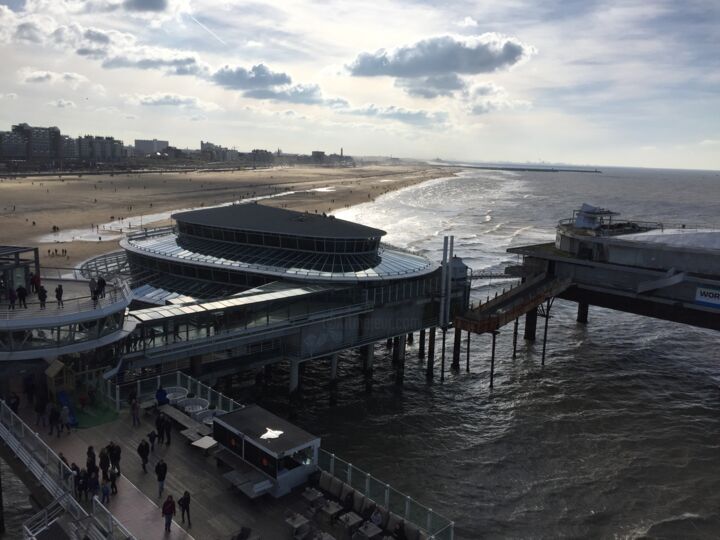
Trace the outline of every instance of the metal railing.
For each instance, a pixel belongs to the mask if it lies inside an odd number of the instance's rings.
[[[61,515],[67,514],[74,524],[84,521],[87,534],[91,539],[110,538],[125,538],[130,540],[134,538],[110,512],[103,516],[102,530],[112,522],[111,530],[122,531],[123,536],[110,536],[99,534],[97,516],[88,513],[72,495],[74,486],[74,477],[72,471],[32,428],[27,425],[4,401],[0,401],[0,437],[8,447],[34,476],[53,498],[54,502],[45,509],[27,520],[23,527],[23,532],[26,538],[34,538],[40,531],[42,527],[50,524]]]
[[[436,512],[397,490],[366,472],[320,448],[318,464],[320,469],[339,479],[384,508],[427,532],[434,540],[454,540],[454,523]]]
[[[168,373],[134,381],[129,383],[116,384],[108,379],[102,389],[104,396],[118,411],[122,408],[129,407],[129,398],[133,391],[140,402],[154,397],[158,388],[180,387],[185,389],[196,397],[201,397],[208,400],[210,406],[217,410],[229,412],[244,408],[244,405],[213,389],[200,381],[181,372]]]

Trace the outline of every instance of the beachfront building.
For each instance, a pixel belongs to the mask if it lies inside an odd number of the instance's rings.
[[[164,140],[156,140],[158,139],[147,140],[135,139],[134,147],[136,156],[139,157],[145,156],[151,154],[163,153],[167,147],[170,146],[168,141]]]

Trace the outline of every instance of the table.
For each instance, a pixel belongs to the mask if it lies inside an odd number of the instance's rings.
[[[206,452],[218,445],[217,441],[211,436],[205,436],[200,438],[192,443],[192,445],[202,449]]]
[[[354,512],[350,511],[343,515],[338,518],[338,522],[345,526],[346,529],[351,530],[361,523],[363,522],[363,518]]]
[[[384,531],[370,521],[366,521],[357,531],[362,539],[369,540],[373,540],[379,538]]]
[[[308,487],[304,491],[302,495],[304,499],[312,505],[316,504],[316,503],[324,498],[323,494],[315,488]]]
[[[321,507],[320,511],[326,519],[327,522],[330,522],[331,519],[342,511],[343,507],[334,501],[329,501]]]
[[[300,514],[295,514],[285,519],[285,521],[291,528],[294,531],[308,524],[309,520]]]

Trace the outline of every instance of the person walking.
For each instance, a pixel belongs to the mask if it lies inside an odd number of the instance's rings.
[[[47,291],[44,286],[40,285],[38,292],[38,297],[40,304],[40,309],[45,309],[46,305],[47,295]]]
[[[89,446],[87,452],[87,456],[86,467],[88,471],[88,474],[92,474],[93,472],[97,470],[96,457],[93,446]]]
[[[63,428],[66,428],[69,436],[71,434],[70,411],[68,405],[63,405],[63,406],[60,412],[60,423],[57,435],[59,438],[61,431],[62,433]]]
[[[168,495],[168,496],[162,507],[162,511],[161,511],[165,521],[165,531],[170,532],[170,528],[172,521],[174,514],[175,516],[176,510],[175,503],[173,499],[172,495]]]
[[[120,473],[120,468],[121,450],[122,450],[120,446],[111,441],[110,445],[108,447],[108,452],[110,460],[111,466],[117,470],[118,476]]]
[[[55,404],[53,402],[50,409],[48,421],[49,427],[50,428],[49,435],[52,437],[54,428],[59,429],[60,414]]]
[[[110,488],[106,479],[103,479],[101,489],[101,503],[105,505],[105,504],[109,504],[110,500]]]
[[[141,459],[143,471],[144,473],[148,473],[146,467],[148,462],[148,458],[150,450],[150,447],[147,441],[144,439],[138,444],[137,452]]]
[[[161,458],[157,464],[156,463],[155,472],[158,483],[158,498],[162,497],[162,494],[164,489],[164,485],[167,473],[167,465],[162,458]]]
[[[113,466],[110,470],[109,474],[110,484],[111,493],[114,495],[118,493],[117,486],[117,480],[119,476],[119,472],[117,468]]]
[[[98,457],[99,467],[102,473],[102,480],[106,482],[109,478],[108,472],[110,467],[110,461],[109,454],[106,448],[102,448],[100,452]]]
[[[81,501],[83,500],[87,501],[88,487],[88,483],[89,479],[87,469],[82,469],[78,475],[78,500]]]
[[[59,308],[60,308],[64,307],[63,296],[64,292],[63,289],[62,284],[58,284],[58,285],[55,289],[55,295],[57,302]]]
[[[88,285],[91,297],[96,298],[97,296],[97,283],[95,279],[91,278]]]
[[[106,281],[105,280],[102,276],[99,276],[97,282],[97,291],[100,298],[104,298],[105,296]]]
[[[73,480],[74,496],[78,499],[79,493],[80,470],[75,462],[72,462],[70,468],[72,472],[73,476]]]
[[[131,401],[131,412],[133,424],[133,428],[134,427],[140,426],[140,411],[138,399],[136,398]]]
[[[150,449],[153,453],[154,452],[155,442],[158,437],[157,433],[153,430],[148,434],[148,438],[150,443]]]
[[[164,428],[164,434],[166,446],[169,446],[171,442],[171,433],[173,422],[171,418],[166,416],[165,419],[163,426]]]
[[[9,310],[13,310],[15,309],[15,305],[17,298],[17,294],[15,290],[9,287],[8,292],[8,301],[9,303],[8,308]]]
[[[178,504],[181,510],[181,522],[184,523],[185,521],[185,516],[187,515],[188,524],[188,528],[191,528],[190,507],[190,495],[188,491],[185,491],[182,497],[178,500]]]
[[[19,307],[27,308],[26,298],[27,296],[27,290],[23,285],[19,285],[16,290]]]
[[[98,494],[99,490],[99,481],[98,476],[95,470],[92,474],[91,472],[88,482],[88,494],[91,501]]]
[[[161,444],[164,442],[165,432],[165,427],[164,429],[165,421],[165,417],[163,413],[160,413],[156,419],[155,424],[158,437],[158,443]]]

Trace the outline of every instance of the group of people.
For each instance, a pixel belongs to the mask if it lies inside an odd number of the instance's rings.
[[[74,496],[80,501],[92,500],[95,496],[100,495],[102,504],[109,504],[111,495],[118,494],[117,481],[120,475],[120,463],[122,448],[111,440],[108,445],[102,448],[96,457],[94,446],[89,446],[87,450],[85,467],[81,468],[74,462],[69,464],[64,455],[60,452],[59,457],[69,468],[73,477]]]
[[[40,305],[40,309],[45,309],[48,296],[48,290],[42,285],[40,276],[30,273],[29,281],[30,287],[30,291],[22,284],[15,288],[8,287],[7,291],[8,307],[9,310],[15,310],[16,304],[21,308],[28,309],[27,300],[29,294],[36,294]],[[55,290],[55,297],[59,307],[64,307],[63,298],[64,292],[62,284],[58,284]]]
[[[95,278],[91,278],[89,282],[89,287],[91,296],[94,302],[97,302],[98,298],[105,298],[106,280],[100,275],[96,281]]]

